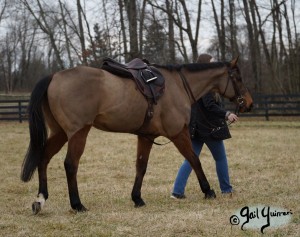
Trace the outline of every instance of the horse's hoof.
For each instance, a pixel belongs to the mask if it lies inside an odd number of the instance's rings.
[[[79,204],[72,207],[72,209],[76,212],[86,212],[89,210],[86,208],[81,204]]]
[[[144,201],[141,199],[140,200],[135,202],[135,206],[133,207],[138,208],[146,205]]]
[[[209,190],[206,194],[205,192],[205,199],[212,199],[216,198],[216,195],[213,189]]]
[[[33,202],[32,206],[32,210],[34,215],[38,214],[41,210],[41,203],[39,202]]]

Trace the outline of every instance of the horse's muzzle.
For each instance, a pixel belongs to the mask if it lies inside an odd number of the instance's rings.
[[[253,103],[252,103],[248,106],[241,106],[240,109],[241,114],[242,113],[246,112],[250,112],[251,111],[253,107]]]
[[[252,102],[248,108],[247,108],[245,112],[250,112],[253,108],[253,104]]]

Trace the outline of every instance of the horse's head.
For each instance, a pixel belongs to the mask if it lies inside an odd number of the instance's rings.
[[[251,95],[246,86],[243,84],[241,76],[240,71],[237,65],[238,57],[237,58],[231,61],[227,71],[228,72],[227,79],[227,80],[224,85],[224,91],[222,95],[228,98],[232,101],[236,103],[239,108],[239,112],[247,112],[251,110],[253,105],[253,100]]]

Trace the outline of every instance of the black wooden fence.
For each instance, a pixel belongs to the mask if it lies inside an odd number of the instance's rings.
[[[276,116],[300,116],[300,94],[277,95],[271,95],[257,94],[253,96],[253,108],[251,112],[247,113],[240,114],[241,117],[265,117],[266,120],[269,120],[269,117]],[[229,110],[234,111],[235,105],[225,100],[224,104],[225,108]]]
[[[0,120],[11,121],[19,121],[20,123],[27,119],[27,109],[29,102],[29,100],[19,100],[13,99],[15,100],[0,100]]]
[[[241,117],[265,117],[266,120],[273,116],[300,116],[300,94],[278,95],[264,95],[258,94],[253,96],[254,102],[254,106],[252,112],[240,114]],[[17,121],[21,122],[28,119],[27,113],[27,109],[29,102],[28,100],[0,100],[0,120],[11,121]],[[235,110],[235,105],[225,100],[224,103],[225,109],[233,111]]]

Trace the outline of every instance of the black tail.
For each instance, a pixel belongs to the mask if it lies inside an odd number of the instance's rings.
[[[29,181],[34,173],[43,155],[46,141],[48,136],[42,108],[43,103],[46,98],[47,94],[47,90],[51,80],[53,76],[48,76],[38,82],[32,92],[28,109],[29,119],[30,143],[22,165],[21,176],[21,180],[25,182]]]

